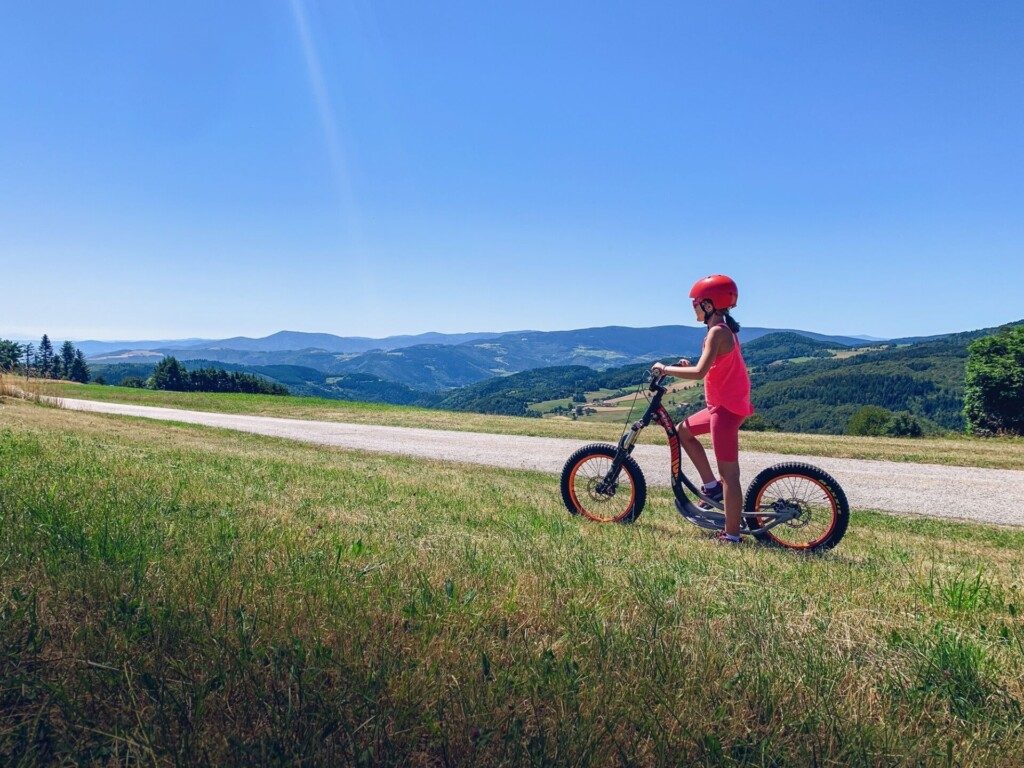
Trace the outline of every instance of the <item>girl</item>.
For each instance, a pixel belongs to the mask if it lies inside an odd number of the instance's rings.
[[[696,317],[708,327],[700,359],[695,366],[683,358],[676,367],[657,363],[652,368],[653,374],[688,379],[705,379],[706,408],[682,421],[677,428],[683,447],[702,479],[702,493],[720,503],[724,499],[726,522],[725,531],[718,534],[717,541],[724,543],[739,543],[740,537],[742,494],[738,456],[738,431],[743,421],[754,412],[750,399],[750,383],[737,335],[740,326],[728,313],[738,302],[738,288],[732,279],[724,275],[711,275],[695,283],[689,294]],[[705,449],[695,436],[710,433],[721,479],[715,479]]]

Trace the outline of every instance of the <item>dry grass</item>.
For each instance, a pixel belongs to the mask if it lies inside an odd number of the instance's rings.
[[[5,398],[15,398],[39,404],[46,404],[43,398],[43,392],[47,385],[44,380],[0,372],[0,403]]]
[[[661,490],[635,527],[591,526],[567,517],[552,476],[333,450],[230,432],[56,410],[8,400],[0,411],[0,721],[0,763],[485,765],[492,764],[672,765],[941,764],[1018,766],[1024,759],[1024,626],[1021,622],[1024,532],[858,512],[838,552],[809,559],[754,546],[722,551],[678,519]]]

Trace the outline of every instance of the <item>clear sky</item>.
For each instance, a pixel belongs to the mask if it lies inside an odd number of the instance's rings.
[[[248,0],[244,2],[52,2],[0,3],[0,337],[114,338],[259,335],[282,329],[379,336],[405,332],[572,328],[693,322],[685,296],[693,280],[713,271],[730,273],[741,283],[737,319],[746,324],[889,336],[933,333],[994,325],[1024,316],[1024,2],[534,3]]]

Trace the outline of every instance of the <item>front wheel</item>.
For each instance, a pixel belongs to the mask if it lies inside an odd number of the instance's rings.
[[[758,540],[787,548],[809,552],[825,551],[837,545],[845,533],[849,522],[849,506],[844,491],[833,477],[817,467],[802,463],[791,462],[772,466],[758,474],[749,486],[745,498],[744,513],[747,525]],[[777,520],[777,516],[785,517],[785,521],[765,530],[759,530]]]
[[[563,500],[570,513],[582,516],[595,522],[628,524],[634,522],[639,516],[646,501],[646,482],[638,464],[630,455],[623,458],[618,476],[612,484],[607,484],[607,476],[617,453],[617,447],[606,444],[591,444],[576,451],[566,462],[561,477],[561,491]]]

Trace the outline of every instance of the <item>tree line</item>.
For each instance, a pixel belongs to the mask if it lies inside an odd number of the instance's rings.
[[[151,389],[187,392],[241,393],[256,394],[287,395],[290,391],[280,384],[256,375],[225,370],[213,367],[196,369],[192,371],[187,370],[174,356],[163,358],[156,366],[147,381],[130,382],[126,379],[123,384],[129,386],[143,386]]]
[[[48,334],[43,334],[38,346],[30,342],[23,344],[5,339],[0,339],[0,371],[4,371],[45,378],[70,380],[81,383],[88,383],[90,379],[90,371],[83,354],[71,341],[64,341],[59,351],[55,351]]]

